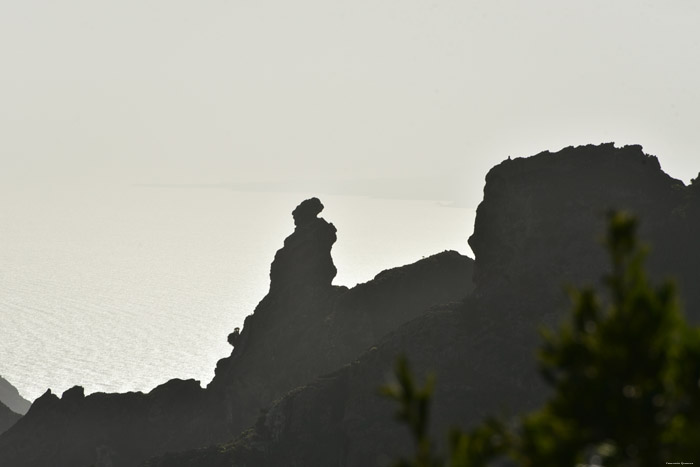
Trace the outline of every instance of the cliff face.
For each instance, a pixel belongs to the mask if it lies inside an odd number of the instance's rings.
[[[150,465],[167,466],[197,465],[206,456],[207,465],[273,466],[384,465],[410,447],[406,431],[392,420],[393,404],[375,395],[399,352],[406,353],[418,374],[433,371],[438,375],[431,428],[439,439],[454,425],[468,428],[489,415],[506,416],[530,410],[543,402],[547,394],[535,367],[535,352],[540,342],[538,327],[558,322],[569,309],[562,285],[596,284],[608,266],[597,240],[602,234],[607,209],[630,209],[641,218],[641,237],[653,246],[650,265],[655,276],[676,275],[686,302],[686,314],[697,323],[699,315],[697,292],[687,285],[700,283],[698,204],[698,181],[687,187],[662,172],[656,158],[643,154],[639,146],[616,148],[610,144],[566,149],[555,154],[544,153],[528,158],[507,161],[490,170],[470,243],[476,255],[476,291],[464,303],[434,310],[398,328],[355,362],[286,395],[261,416],[253,429],[218,451],[202,451],[154,459]]]
[[[656,157],[644,154],[640,146],[616,147],[611,143],[597,146],[570,147],[556,153],[544,152],[532,157],[507,160],[491,169],[487,175],[483,201],[478,208],[474,233],[468,241],[476,257],[475,276],[476,294],[486,297],[505,292],[535,297],[539,300],[560,296],[561,287],[566,284],[597,283],[607,264],[605,251],[600,245],[606,222],[606,213],[613,209],[629,210],[640,218],[640,237],[652,246],[649,259],[651,270],[656,278],[674,277],[681,285],[691,319],[700,318],[694,314],[699,305],[697,289],[689,278],[698,274],[688,256],[698,250],[693,239],[698,232],[698,201],[696,183],[688,187],[663,172]]]
[[[5,405],[14,412],[21,415],[26,414],[32,404],[22,397],[14,386],[0,375],[0,403]]]
[[[294,211],[295,229],[277,253],[271,267],[269,292],[246,320],[242,331],[233,333],[228,339],[234,347],[231,355],[218,363],[214,380],[205,390],[195,381],[171,381],[147,393],[83,395],[81,388],[70,389],[60,399],[50,392],[39,398],[25,417],[0,438],[0,465],[18,466],[61,465],[131,466],[151,456],[201,447],[231,439],[253,424],[263,409],[292,389],[347,364],[387,333],[437,304],[461,299],[472,291],[473,260],[453,252],[444,252],[411,265],[380,273],[374,280],[351,289],[331,285],[336,272],[330,253],[337,234],[334,226],[318,216],[324,206],[315,198],[304,202]]]

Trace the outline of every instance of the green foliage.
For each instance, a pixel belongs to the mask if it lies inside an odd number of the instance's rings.
[[[396,467],[437,467],[443,464],[441,460],[433,455],[433,445],[427,433],[429,414],[429,405],[434,385],[434,376],[429,376],[422,388],[415,387],[414,380],[405,357],[399,357],[396,369],[397,383],[383,386],[379,389],[382,394],[393,399],[399,403],[400,407],[396,415],[397,419],[409,427],[415,441],[415,460],[402,459],[395,464]]]
[[[485,466],[504,455],[524,467],[592,465],[656,467],[669,462],[700,462],[700,330],[689,326],[680,313],[675,289],[670,281],[656,287],[651,284],[644,269],[645,250],[637,244],[635,219],[623,213],[612,213],[610,217],[606,242],[613,270],[605,279],[607,304],[590,288],[571,291],[573,314],[571,320],[555,332],[543,332],[544,343],[539,352],[541,374],[553,389],[553,396],[540,410],[519,418],[517,429],[509,430],[498,420],[489,420],[469,433],[453,432],[449,467]],[[399,381],[410,386],[411,376],[403,374]],[[421,438],[420,443],[431,443]]]
[[[502,456],[513,442],[513,436],[501,421],[495,419],[489,419],[468,434],[456,429],[450,434],[450,461],[446,464],[450,467],[458,467],[481,466],[485,465],[491,460]]]

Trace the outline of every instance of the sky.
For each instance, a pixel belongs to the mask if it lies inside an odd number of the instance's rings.
[[[487,170],[509,156],[525,156],[573,145],[607,142],[644,145],[645,152],[659,156],[663,169],[687,183],[700,172],[700,28],[700,3],[694,0],[646,1],[487,0],[295,0],[123,0],[111,2],[95,0],[0,0],[0,184],[96,182],[138,184],[225,184],[256,183],[335,184],[361,195],[365,186],[386,182],[395,197],[458,198],[475,207],[480,199]]]

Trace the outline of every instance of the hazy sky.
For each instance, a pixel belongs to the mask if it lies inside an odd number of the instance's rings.
[[[658,155],[666,172],[687,182],[700,172],[700,3],[695,0],[648,1],[632,0],[577,1],[329,0],[118,0],[0,0],[0,153],[3,182],[88,179],[132,183],[208,183],[302,179],[406,178],[445,177],[478,202],[486,170],[508,156],[525,156],[570,145],[614,141],[620,144],[641,143],[647,152]]]

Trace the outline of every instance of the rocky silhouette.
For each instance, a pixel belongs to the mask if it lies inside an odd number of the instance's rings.
[[[656,158],[643,153],[640,146],[615,147],[607,144],[565,149],[557,153],[545,152],[529,158],[504,161],[489,172],[470,244],[476,256],[474,292],[463,303],[439,307],[394,330],[354,362],[292,391],[262,414],[252,428],[227,445],[159,457],[148,462],[149,466],[220,465],[274,466],[279,465],[338,465],[353,466],[384,465],[411,449],[408,432],[394,422],[392,405],[375,394],[399,352],[407,355],[418,373],[433,371],[438,380],[431,420],[432,433],[446,433],[450,425],[469,429],[489,415],[509,416],[538,407],[548,394],[535,367],[534,352],[539,342],[538,328],[557,323],[568,308],[563,285],[597,282],[607,263],[596,241],[602,233],[608,209],[629,209],[641,218],[641,237],[653,246],[650,259],[655,276],[676,276],[686,303],[686,315],[697,324],[700,320],[697,292],[692,286],[700,281],[698,261],[700,231],[697,214],[699,205],[697,178],[689,187],[663,173]]]
[[[171,380],[148,393],[106,394],[98,393],[85,396],[82,388],[76,387],[65,392],[60,398],[49,391],[37,400],[24,418],[0,437],[0,465],[27,466],[62,466],[91,465],[132,466],[152,456],[207,446],[232,439],[255,422],[261,411],[293,389],[351,362],[383,336],[437,304],[460,300],[472,290],[473,260],[454,252],[443,252],[410,265],[382,272],[373,280],[350,289],[332,285],[336,270],[331,257],[331,248],[336,239],[336,228],[318,215],[324,207],[318,199],[312,198],[301,203],[294,211],[295,229],[277,253],[271,267],[269,292],[246,320],[242,329],[228,337],[233,349],[231,355],[218,363],[214,380],[205,390],[195,381]]]
[[[398,325],[416,317],[435,304],[462,299],[472,290],[471,279],[473,261],[455,252],[444,252],[410,265],[380,273],[374,280],[350,289],[331,285],[336,272],[331,256],[331,248],[336,239],[336,227],[317,216],[323,207],[318,199],[313,198],[302,203],[294,210],[295,230],[284,242],[284,247],[277,252],[271,267],[269,293],[246,319],[231,356],[218,362],[215,376],[208,389],[216,400],[223,401],[224,432],[228,437],[234,436],[254,422],[261,410],[293,388],[346,364]]]
[[[653,275],[676,277],[690,322],[700,323],[700,268],[700,182],[697,178],[688,186],[662,172],[657,158],[644,154],[640,146],[601,145],[572,148],[504,161],[489,172],[470,243],[477,261],[447,251],[406,266],[382,272],[372,280],[351,289],[332,285],[336,272],[330,252],[336,238],[336,227],[319,217],[324,205],[317,199],[306,200],[294,210],[295,229],[277,253],[271,266],[269,291],[240,329],[229,336],[233,352],[218,363],[214,379],[205,390],[195,381],[170,381],[148,393],[84,395],[78,386],[58,397],[47,391],[21,420],[0,436],[0,465],[200,466],[359,466],[384,465],[411,449],[408,431],[394,422],[391,402],[376,395],[400,352],[406,355],[417,373],[434,372],[438,382],[431,419],[432,433],[445,433],[453,424],[468,429],[490,415],[506,417],[538,407],[548,394],[537,373],[534,355],[541,327],[557,324],[569,306],[563,285],[595,283],[607,264],[597,240],[604,230],[605,216],[609,209],[631,210],[641,220],[640,237],[652,246],[649,262]]]

